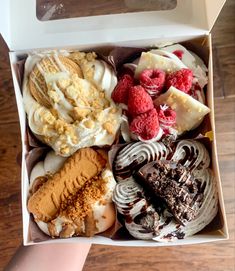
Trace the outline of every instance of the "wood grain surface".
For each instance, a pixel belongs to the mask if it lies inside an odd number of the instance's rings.
[[[200,245],[157,248],[131,248],[94,245],[91,249],[84,267],[84,271],[100,271],[107,270],[111,271],[126,270],[134,271],[145,270],[157,270],[161,271],[176,270],[184,271],[189,270],[196,271],[230,271],[235,270],[235,159],[235,55],[235,0],[228,0],[225,5],[212,31],[213,39],[214,79],[215,111],[216,133],[218,146],[219,162],[227,215],[230,237],[228,241]],[[19,123],[8,57],[8,48],[0,36],[0,173],[0,212],[1,216],[0,223],[0,270],[4,268],[22,241],[22,228],[20,194],[20,177],[19,156],[21,149]]]

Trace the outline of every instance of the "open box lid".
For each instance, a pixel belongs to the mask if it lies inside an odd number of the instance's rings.
[[[171,10],[157,11],[143,11],[139,12],[90,16],[75,18],[44,21],[40,21],[36,15],[36,0],[1,0],[0,7],[0,30],[10,50],[14,51],[19,50],[27,50],[58,47],[72,47],[77,45],[106,44],[118,43],[118,42],[150,39],[155,38],[161,39],[176,36],[184,36],[188,35],[195,36],[207,34],[211,29],[225,1],[226,0],[178,0],[175,8]],[[125,3],[130,2],[134,4],[141,0],[124,0]],[[82,5],[85,1],[80,1]]]

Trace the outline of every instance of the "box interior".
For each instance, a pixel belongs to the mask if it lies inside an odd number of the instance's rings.
[[[153,241],[130,240],[126,241],[120,240],[114,240],[98,235],[91,238],[81,237],[75,237],[67,239],[51,239],[39,243],[71,243],[82,242],[100,244],[118,245],[125,246],[168,246],[175,245],[194,244],[219,240],[224,240],[228,238],[228,233],[225,214],[221,184],[219,173],[218,162],[216,150],[216,143],[214,126],[213,93],[213,85],[212,80],[213,76],[212,69],[212,63],[211,42],[210,35],[195,37],[193,40],[190,34],[189,36],[177,37],[170,39],[163,39],[158,38],[161,42],[165,41],[185,43],[186,47],[190,48],[203,59],[209,68],[209,82],[206,93],[208,105],[211,109],[209,117],[214,137],[212,144],[212,168],[215,175],[218,189],[219,199],[219,210],[218,214],[212,223],[201,232],[193,236],[186,239],[174,241],[166,243],[160,243]],[[26,168],[25,157],[29,148],[27,145],[26,136],[26,115],[24,110],[20,87],[20,83],[17,77],[17,71],[16,62],[26,57],[25,52],[20,51],[10,52],[10,59],[18,109],[20,122],[22,142],[22,201],[23,223],[23,231],[24,245],[38,244],[37,240],[32,240],[30,233],[30,225],[35,222],[30,221],[30,216],[27,210],[27,200],[29,183],[28,173]],[[137,47],[154,46],[156,39],[151,39],[143,42],[136,41],[131,43],[125,42],[115,44],[118,46],[125,46],[127,45]],[[95,45],[91,48],[90,46],[85,47],[80,45],[72,48],[79,50],[92,50],[106,52],[110,50],[114,46],[103,44],[103,46]]]

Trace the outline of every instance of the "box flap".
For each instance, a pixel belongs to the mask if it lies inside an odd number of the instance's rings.
[[[212,26],[225,0],[214,1],[210,0],[178,0],[176,8],[171,10],[161,11],[150,11],[104,15],[46,21],[41,21],[36,18],[36,0],[2,0],[0,12],[1,24],[1,33],[3,33],[4,38],[11,50],[27,50],[44,48],[63,47],[72,47],[78,45],[88,46],[92,44],[106,44],[117,43],[125,40],[128,41],[141,40],[153,38],[160,39],[175,36],[182,36],[182,33],[186,35],[202,35],[208,33]]]
[[[210,32],[220,12],[223,7],[224,3],[225,5],[226,0],[206,0],[205,3],[206,4],[207,18],[208,29]]]

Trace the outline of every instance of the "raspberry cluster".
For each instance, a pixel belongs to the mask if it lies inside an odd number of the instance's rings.
[[[139,76],[139,80],[135,80],[133,75],[126,73],[121,76],[117,85],[112,93],[113,102],[127,104],[128,110],[129,130],[143,140],[149,140],[157,136],[161,129],[166,135],[169,131],[169,127],[172,127],[176,121],[176,112],[170,108],[163,105],[155,109],[152,98],[158,96],[170,87],[173,86],[182,91],[189,94],[192,87],[193,75],[192,71],[189,69],[182,69],[178,71],[166,74],[163,70],[157,69],[146,69],[141,72]]]

